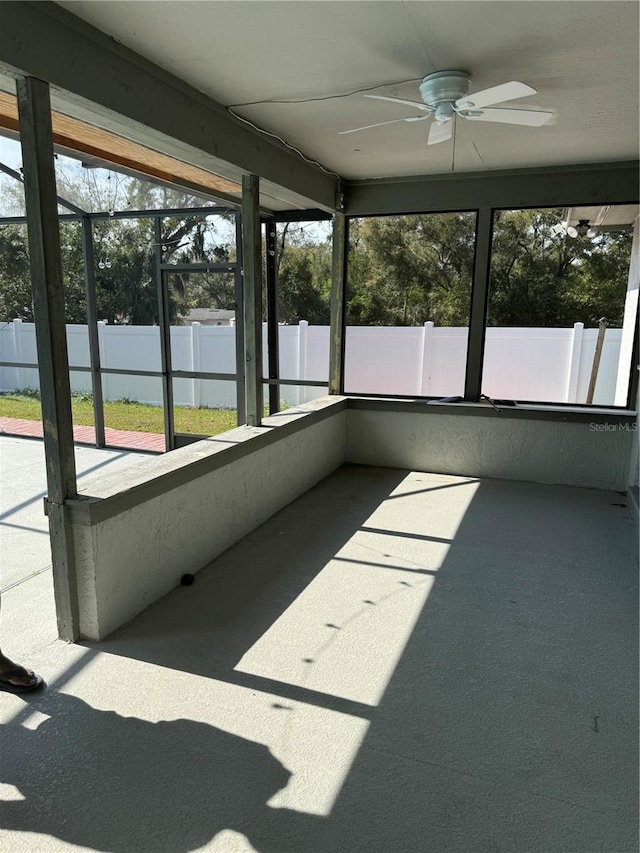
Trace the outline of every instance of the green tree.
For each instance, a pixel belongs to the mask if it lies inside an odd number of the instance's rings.
[[[562,231],[557,234],[553,227],[562,221],[562,209],[504,211],[497,217],[494,230],[490,284],[489,324],[493,326],[568,326],[580,321],[593,326],[603,315],[613,322],[621,322],[626,290],[630,257],[631,236],[629,232],[603,232],[593,240],[586,235],[573,238]]]
[[[28,242],[26,225],[0,225],[0,318],[4,321],[19,319],[29,322],[34,322]],[[60,227],[65,315],[67,323],[86,323],[84,274],[84,268],[82,254],[82,238],[79,224],[64,222]]]
[[[624,314],[633,236],[631,230],[630,231],[604,232],[592,242],[585,237],[579,238],[586,243],[583,249],[584,257],[576,261],[577,273],[572,279],[567,288],[567,302],[569,322],[581,322],[589,326],[596,326],[600,318],[604,317],[613,325],[622,325]]]
[[[85,275],[83,248],[83,239],[81,223],[73,221],[62,221],[60,225],[60,238],[63,279],[63,289],[65,305],[65,317],[67,323],[78,324],[83,324],[87,322],[86,306]]]
[[[5,225],[0,227],[0,321],[6,322],[15,319],[21,319],[29,322],[33,322],[33,305],[29,261],[29,255],[27,246],[26,225]]]
[[[129,219],[110,218],[93,222],[97,308],[98,316],[112,323],[152,324],[158,322],[157,288],[155,259],[156,245],[153,220],[149,218]],[[119,209],[176,209],[207,205],[193,194],[100,170],[84,169],[74,161],[59,156],[56,163],[58,194],[85,211],[109,213]],[[225,262],[235,259],[235,235],[230,216],[218,215],[212,205],[212,217],[186,212],[181,216],[168,216],[161,219],[162,260],[166,263]],[[0,226],[0,314],[4,321],[19,317],[33,322],[33,313],[26,225]],[[70,323],[86,323],[86,308],[82,224],[76,221],[61,221],[60,232],[66,320]],[[173,323],[192,307],[228,307],[234,303],[234,281],[229,275],[189,276],[177,273],[172,276],[170,308]],[[5,211],[21,207],[23,199],[22,187],[18,181],[5,177],[0,182]]]
[[[490,281],[489,324],[495,326],[567,326],[580,321],[593,326],[602,315],[615,324],[622,321],[632,238],[629,232],[605,232],[592,239],[585,235],[573,239],[556,227],[562,220],[562,209],[503,211],[495,218]],[[474,241],[474,216],[465,213],[379,217],[356,220],[351,223],[348,292],[348,323],[380,325],[418,325],[430,320],[439,325],[466,326],[469,318]]]
[[[348,323],[374,325],[418,325],[430,320],[443,325],[463,325],[468,323],[471,274],[474,239],[474,217],[469,214],[443,214],[380,217],[352,221],[350,229],[349,288]]]
[[[622,321],[632,238],[629,232],[602,233],[593,240],[586,236],[571,238],[556,227],[564,215],[561,209],[501,211],[494,221],[488,324],[496,326],[568,326],[579,321],[592,326],[604,315],[613,325]],[[348,323],[374,325],[419,325],[429,320],[439,325],[462,326],[468,325],[475,235],[475,215],[467,213],[367,217],[351,221],[348,285]],[[193,194],[100,170],[88,170],[65,158],[57,158],[58,193],[86,210],[110,212],[116,209],[186,209],[182,215],[161,217],[161,253],[164,264],[233,262],[235,258],[235,217],[219,214],[213,206],[210,215],[191,213],[188,207],[204,203]],[[94,222],[97,314],[112,323],[152,324],[158,322],[155,233],[152,218],[125,219],[110,217]],[[276,264],[278,272],[281,322],[329,323],[331,280],[331,238],[323,235],[319,226],[287,223],[279,227]],[[33,320],[26,226],[0,225],[0,320]],[[226,273],[187,273],[176,271],[170,275],[170,307],[172,323],[197,307],[230,308],[235,306],[234,276]],[[60,226],[66,321],[79,324],[86,321],[81,223],[62,221]],[[18,210],[23,201],[21,184],[0,176],[4,207]]]
[[[108,220],[94,223],[96,295],[98,316],[110,323],[128,323],[134,325],[150,325],[158,323],[158,307],[153,238],[153,225],[151,220]]]
[[[279,311],[279,320],[284,323],[295,324],[302,320],[306,320],[311,324],[328,325],[330,321],[330,299],[332,262],[330,238],[318,240],[308,234],[303,226],[292,228],[290,223],[285,223],[280,229],[276,259],[276,267],[278,279]]]
[[[211,206],[211,216],[189,212],[188,208],[207,206],[208,202],[191,193],[102,170],[87,170],[64,158],[56,170],[59,195],[88,211],[112,213],[117,210],[150,210],[185,209],[183,215],[161,217],[161,262],[182,264],[231,261],[235,256],[235,235],[231,217],[217,214],[215,206]],[[153,219],[146,217],[129,219],[110,218],[93,222],[96,265],[96,295],[98,316],[112,323],[158,324],[156,265],[156,240]],[[170,319],[174,323],[192,307],[228,307],[234,300],[233,278],[222,275],[192,275],[176,272],[170,276]]]

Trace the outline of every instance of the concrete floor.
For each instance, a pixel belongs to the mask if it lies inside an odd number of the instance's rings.
[[[637,850],[637,532],[623,496],[595,491],[346,466],[225,553],[189,587],[181,587],[102,644],[64,645],[52,635],[50,573],[40,573],[3,594],[2,636],[6,649],[27,660],[49,680],[49,690],[28,700],[0,693],[0,848],[11,853],[87,850],[145,853],[193,851],[289,853],[630,853]]]
[[[0,591],[6,591],[39,573],[49,571],[51,563],[47,521],[43,509],[43,499],[46,494],[46,482],[44,448],[43,441],[0,434],[0,552],[1,558]],[[121,470],[152,454],[127,452],[119,449],[101,450],[76,444],[75,455],[78,478],[103,471],[114,472]]]

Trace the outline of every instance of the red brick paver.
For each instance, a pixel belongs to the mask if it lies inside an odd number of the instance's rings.
[[[161,453],[165,451],[165,440],[163,435],[141,432],[134,432],[105,428],[105,438],[107,447],[113,447],[137,450],[141,450]],[[43,438],[43,428],[41,422],[23,419],[0,417],[0,433],[22,436]],[[74,443],[95,445],[95,432],[93,427],[83,426],[73,426]]]

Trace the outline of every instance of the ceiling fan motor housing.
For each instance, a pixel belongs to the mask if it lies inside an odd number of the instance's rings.
[[[470,83],[469,73],[462,71],[440,71],[425,76],[419,87],[424,104],[436,107],[445,104],[452,104],[468,95]]]

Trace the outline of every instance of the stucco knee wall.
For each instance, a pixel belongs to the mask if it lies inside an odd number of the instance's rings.
[[[253,429],[255,449],[202,475],[201,471],[214,440],[203,441],[157,459],[145,460],[146,474],[152,474],[154,466],[162,467],[183,457],[183,468],[174,470],[185,480],[181,485],[163,491],[160,485],[155,496],[128,499],[129,507],[109,515],[109,500],[122,501],[123,491],[88,506],[85,518],[79,503],[75,507],[73,527],[79,595],[81,636],[99,641],[174,588],[184,573],[195,573],[290,502],[344,463],[346,443],[346,411],[335,407],[335,412],[316,423],[302,420],[299,430],[275,439],[279,425]],[[230,454],[237,438],[250,428],[241,428],[216,438],[217,449],[226,440]],[[271,441],[260,447],[260,436]],[[225,458],[223,447],[219,462]],[[131,469],[133,478],[139,469]]]
[[[476,417],[467,411],[464,415],[425,411],[420,412],[386,411],[351,407],[347,414],[347,460],[353,463],[378,465],[449,474],[508,479],[626,491],[633,437],[633,424],[614,429],[606,423],[554,420],[513,418],[496,413]]]

